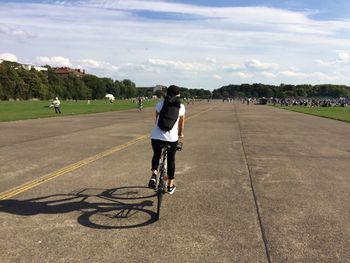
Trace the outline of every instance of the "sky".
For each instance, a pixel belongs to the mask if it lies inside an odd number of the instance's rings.
[[[139,87],[173,84],[189,88],[217,89],[225,85],[247,83],[282,84],[341,84],[350,85],[350,1],[342,0],[190,0],[81,0],[70,1],[37,0],[0,0],[0,58],[39,66],[46,65],[84,69],[88,73],[117,80],[130,79]]]

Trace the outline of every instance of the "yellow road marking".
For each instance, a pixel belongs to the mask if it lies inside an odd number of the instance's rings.
[[[147,135],[143,135],[139,137],[124,144],[114,147],[82,160],[62,168],[54,172],[48,174],[29,182],[19,186],[7,191],[0,194],[0,200],[2,200],[10,198],[21,193],[37,186],[55,178],[62,175],[73,171],[83,166],[93,162],[104,157],[126,148],[143,140],[149,136]]]
[[[73,171],[83,166],[91,163],[102,158],[112,154],[144,140],[150,136],[146,134],[135,139],[121,145],[116,146],[105,151],[99,153],[67,166],[53,172],[31,181],[23,184],[17,187],[11,189],[0,194],[0,200],[8,199],[19,194],[42,184],[60,176]],[[196,117],[211,110],[213,107],[208,109],[191,116],[186,120],[188,120]]]
[[[208,109],[200,112],[196,114],[189,116],[191,117],[186,118],[186,120],[189,120],[198,116],[211,110],[216,107],[212,107]]]

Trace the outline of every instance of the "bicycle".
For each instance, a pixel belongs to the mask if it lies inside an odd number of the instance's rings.
[[[162,149],[161,157],[159,162],[158,171],[159,177],[158,184],[155,191],[156,191],[157,195],[157,220],[159,220],[160,216],[160,210],[163,196],[167,191],[167,183],[168,179],[167,172],[167,156],[168,150],[170,147],[169,145],[165,145]],[[175,150],[180,151],[182,150],[182,142],[178,142],[177,149]]]

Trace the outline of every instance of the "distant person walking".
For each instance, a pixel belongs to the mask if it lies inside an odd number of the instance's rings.
[[[138,109],[140,112],[143,108],[143,100],[140,96],[138,99]]]
[[[52,105],[53,104],[55,111],[56,114],[59,114],[57,113],[61,114],[60,106],[60,102],[57,96],[54,101],[53,99]]]

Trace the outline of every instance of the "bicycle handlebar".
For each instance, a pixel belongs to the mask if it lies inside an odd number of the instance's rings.
[[[183,147],[183,142],[180,142],[179,140],[177,147],[176,151],[177,149],[177,151],[181,151]]]
[[[181,151],[183,147],[183,142],[179,141],[178,142],[176,149],[177,151]],[[161,148],[164,150],[168,149],[169,147],[170,149],[170,145],[166,144],[168,145],[165,145]]]

